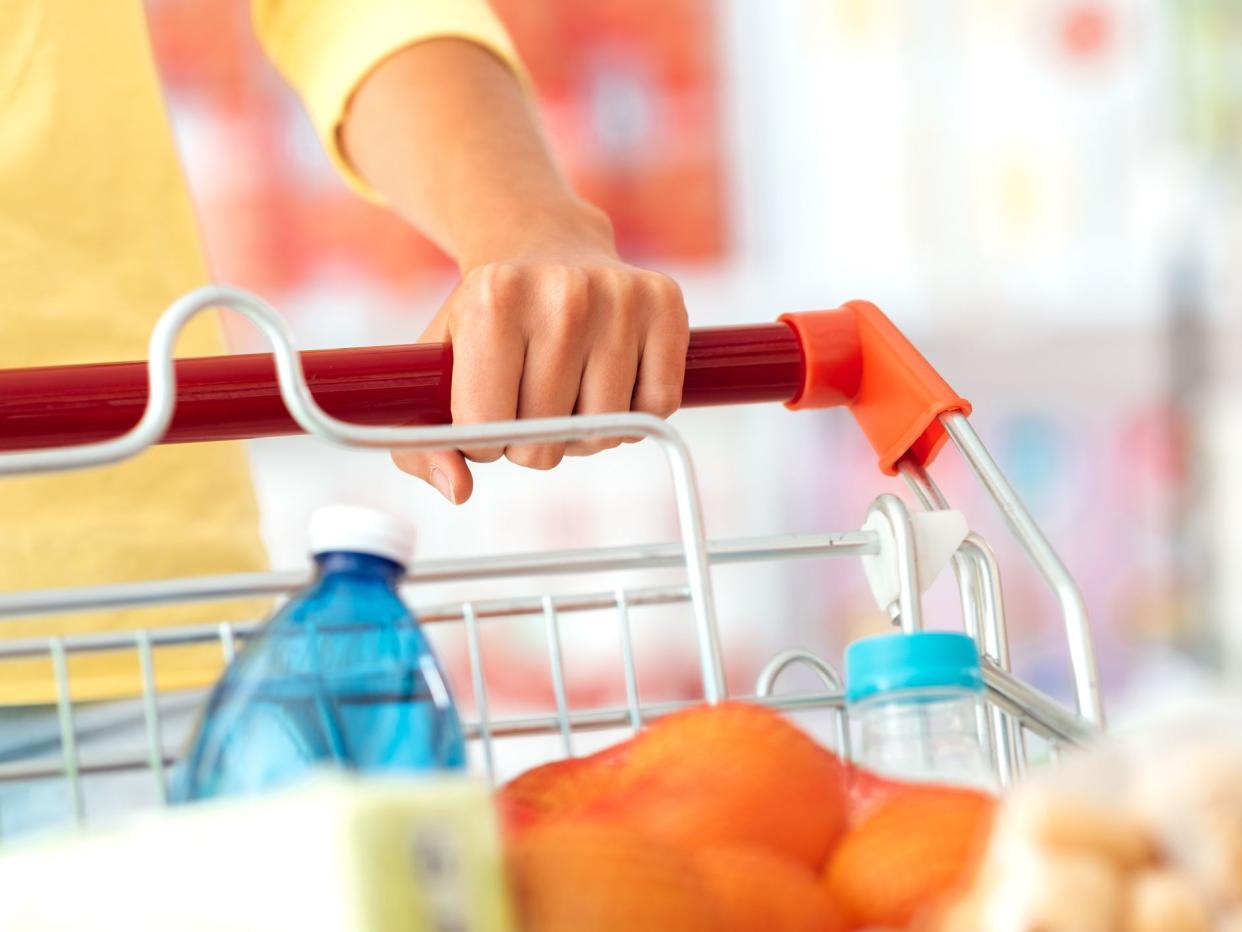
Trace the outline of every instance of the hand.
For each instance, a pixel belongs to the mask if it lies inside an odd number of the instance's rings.
[[[681,292],[667,276],[626,265],[617,256],[611,226],[604,214],[577,197],[557,169],[538,127],[534,110],[511,68],[490,52],[468,41],[448,38],[416,43],[376,66],[354,95],[339,134],[345,156],[395,211],[438,243],[458,264],[463,278],[423,336],[426,341],[447,341],[453,344],[452,415],[456,424],[636,410],[667,417],[680,403],[688,328]],[[402,470],[426,479],[455,504],[468,500],[474,484],[466,460],[493,461],[503,454],[520,465],[547,470],[567,454],[588,454],[618,444],[619,439],[586,442],[425,453],[395,451],[393,459]]]
[[[454,424],[635,410],[666,417],[680,405],[688,335],[687,315],[679,287],[666,275],[629,266],[617,257],[608,223],[599,212],[582,204],[571,218],[552,217],[494,226],[505,232],[480,261],[464,263],[464,276],[421,339],[453,344],[452,413]],[[468,500],[474,482],[466,461],[491,462],[503,455],[516,464],[537,469],[551,469],[566,455],[586,455],[619,445],[620,438],[561,443],[429,452],[393,452],[396,466],[429,482],[454,504]]]

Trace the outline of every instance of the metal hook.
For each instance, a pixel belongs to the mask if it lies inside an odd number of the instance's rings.
[[[840,694],[844,691],[843,679],[833,666],[814,653],[806,649],[794,648],[779,652],[763,667],[757,678],[755,690],[757,696],[765,699],[770,697],[777,678],[790,667],[799,664],[810,667],[831,691]],[[850,755],[850,744],[847,714],[843,705],[836,708],[836,722],[838,750],[843,759],[849,760]]]
[[[833,666],[808,649],[794,648],[779,652],[761,670],[756,682],[755,693],[764,699],[770,696],[776,680],[785,670],[796,664],[803,664],[813,669],[824,684],[832,690],[838,692],[843,692],[843,679]]]

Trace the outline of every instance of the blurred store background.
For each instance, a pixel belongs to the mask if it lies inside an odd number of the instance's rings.
[[[977,425],[1081,583],[1094,618],[1107,693],[1117,706],[1207,669],[1242,674],[1242,492],[1233,472],[1242,458],[1242,262],[1242,3],[1210,0],[495,0],[534,76],[549,136],[579,191],[611,213],[624,254],[675,276],[697,325],[751,322],[864,296],[879,303],[977,407]],[[286,312],[304,348],[414,341],[454,283],[455,269],[434,247],[380,209],[357,200],[332,171],[297,103],[254,43],[245,0],[147,0],[176,129],[218,279],[258,290]],[[251,448],[276,567],[304,566],[303,531],[310,510],[333,499],[387,504],[416,518],[424,557],[673,539],[676,528],[666,471],[656,449],[628,448],[537,475],[503,463],[479,468],[476,498],[455,510],[381,457],[329,450],[303,438],[257,442]],[[712,537],[855,529],[877,492],[905,490],[880,475],[852,424],[839,412],[800,414],[762,407],[678,413],[699,471]],[[854,560],[718,570],[718,594],[733,687],[748,688],[764,659],[791,643],[819,649],[836,662],[847,640],[883,626]],[[1065,696],[1069,675],[1057,608],[951,450],[937,464],[950,498],[995,545],[1001,560],[1017,670],[1044,688]],[[541,625],[496,627],[487,646],[493,706],[546,706],[550,692]],[[697,674],[689,614],[673,608],[638,618],[644,695],[693,692]],[[582,708],[616,699],[622,688],[614,625],[585,617],[564,623],[571,704]],[[525,582],[416,594],[417,603],[540,588]],[[935,625],[956,624],[955,594],[940,584],[928,601]],[[256,336],[234,320],[229,336],[236,351],[259,349]],[[460,650],[446,644],[459,683],[468,680]]]

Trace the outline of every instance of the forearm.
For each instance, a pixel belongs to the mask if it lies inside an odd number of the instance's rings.
[[[576,197],[558,170],[540,132],[534,111],[512,71],[483,48],[463,40],[436,39],[411,46],[379,65],[362,84],[351,103],[341,130],[345,153],[361,176],[387,199],[406,220],[426,234],[454,258],[463,271],[537,247],[542,240],[567,236],[612,251],[611,226],[602,213]]]
[[[421,336],[426,341],[452,343],[452,420],[461,424],[635,410],[666,416],[679,406],[689,328],[680,289],[664,275],[627,265],[617,257],[611,226],[604,213],[577,198],[559,172],[540,132],[534,110],[512,71],[482,47],[459,39],[436,39],[412,45],[375,68],[354,95],[340,131],[345,154],[354,169],[408,221],[436,241],[459,263],[463,278]],[[597,438],[578,442],[425,452],[399,451],[393,456],[401,468],[430,482],[450,501],[460,504],[470,496],[474,483],[465,459],[490,461],[503,454],[517,464],[550,469],[566,454],[589,454],[621,441]]]

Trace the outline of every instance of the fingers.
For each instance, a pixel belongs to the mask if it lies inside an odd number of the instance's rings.
[[[520,270],[506,264],[486,267],[466,288],[459,288],[450,299],[450,327],[454,358],[452,381],[452,415],[454,424],[461,425],[514,419],[518,410],[518,394],[526,352],[526,341],[522,325],[528,299]],[[504,447],[473,447],[462,450],[467,458],[480,462],[492,462],[502,455]]]
[[[689,335],[688,319],[680,289],[671,279],[661,275],[652,275],[643,280],[651,302],[660,308],[645,332],[631,408],[666,418],[680,407]]]
[[[392,458],[396,466],[404,472],[422,479],[437,489],[444,498],[453,504],[460,504],[468,500],[473,490],[473,477],[462,454],[452,450],[428,452],[404,451],[397,450],[392,452]]]
[[[681,290],[667,276],[626,266],[614,260],[596,263],[534,262],[492,264],[473,270],[455,291],[424,337],[429,340],[449,340],[453,343],[452,414],[454,425],[638,410],[667,418],[680,404],[689,331]],[[587,455],[617,445],[622,438],[600,438],[564,444],[511,444],[506,448],[478,445],[461,450],[424,453],[397,451],[392,455],[398,467],[433,484],[450,502],[461,503],[471,495],[473,481],[466,459],[489,463],[502,455],[522,466],[549,470],[566,455]]]
[[[606,337],[593,343],[583,377],[575,414],[593,414],[639,410],[666,417],[679,407],[688,339],[688,322],[680,288],[661,273],[628,270],[630,274],[612,277],[595,303],[604,302],[603,310],[610,323]],[[593,439],[571,443],[566,451],[571,455],[587,455],[640,439],[636,437]]]
[[[622,325],[613,327],[614,334],[596,344],[589,356],[583,374],[574,413],[584,415],[630,411],[638,365],[638,341],[633,327],[625,325],[621,316]],[[566,455],[578,456],[589,455],[617,446],[623,439],[619,437],[574,441],[567,445]]]
[[[569,416],[572,412],[578,395],[588,345],[592,340],[594,328],[588,273],[583,269],[570,267],[552,267],[544,270],[537,283],[532,282],[533,301],[537,303],[532,319],[535,324],[529,335],[524,368],[519,389],[518,416],[523,419]],[[539,445],[513,444],[506,449],[506,457],[516,464],[537,469],[549,469],[559,464],[565,452],[565,443]]]

